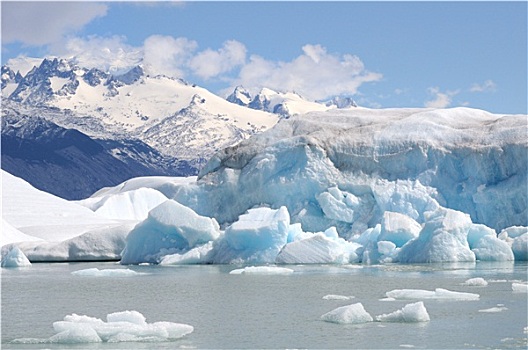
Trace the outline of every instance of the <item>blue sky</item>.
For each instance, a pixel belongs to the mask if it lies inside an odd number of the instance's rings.
[[[310,99],[322,99],[335,95],[350,95],[362,106],[377,108],[400,107],[450,107],[465,106],[484,109],[496,113],[527,113],[527,2],[351,2],[116,2],[2,2],[2,64],[18,56],[42,57],[46,55],[75,56],[85,65],[121,71],[142,61],[150,73],[176,76],[205,87],[216,93],[225,94],[239,84],[253,91],[266,87],[281,91],[293,90]]]

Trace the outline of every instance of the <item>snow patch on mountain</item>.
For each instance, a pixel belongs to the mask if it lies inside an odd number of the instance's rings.
[[[75,59],[54,59],[44,59],[16,81],[14,73],[16,68],[11,69],[8,64],[2,68],[2,95],[8,99],[23,104],[27,111],[27,106],[49,108],[55,109],[56,114],[68,115],[67,124],[63,124],[65,116],[57,115],[53,121],[62,126],[77,128],[91,136],[102,137],[96,130],[109,129],[115,134],[129,138],[136,138],[157,149],[162,154],[180,159],[201,161],[226,146],[232,145],[254,134],[270,128],[278,122],[279,117],[271,113],[246,108],[230,103],[206,90],[181,80],[161,75],[153,76],[146,73],[141,65],[137,66],[122,74],[116,75],[93,68],[89,69],[78,66]],[[103,128],[92,125],[97,124]]]
[[[325,111],[336,108],[340,109],[354,107],[358,105],[349,97],[335,97],[329,101],[316,102],[308,100],[294,92],[279,92],[266,88],[261,89],[253,98],[251,93],[241,86],[235,88],[232,94],[227,97],[228,101],[239,105],[248,107],[252,109],[265,111],[283,116],[284,117],[289,117],[315,111]]]

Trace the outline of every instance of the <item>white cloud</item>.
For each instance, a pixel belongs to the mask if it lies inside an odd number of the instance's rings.
[[[107,12],[107,6],[103,4],[94,2],[38,2],[10,1],[8,2],[2,2],[2,44],[20,42],[25,45],[30,45],[39,46],[51,44],[59,41],[65,36],[75,32],[94,19],[98,17],[105,16]]]
[[[209,79],[230,71],[236,67],[244,64],[246,60],[246,47],[241,43],[235,40],[225,41],[222,48],[217,51],[208,49],[199,53],[191,59],[189,66],[196,75],[204,79]]]
[[[473,84],[471,88],[470,87],[470,92],[492,92],[496,91],[497,87],[497,85],[491,80],[487,80],[482,84],[476,84],[478,83]]]
[[[142,49],[128,45],[125,38],[121,36],[103,37],[92,36],[85,39],[81,38],[72,38],[67,41],[65,47],[59,51],[55,52],[59,57],[74,57],[80,66],[88,68],[97,68],[113,72],[118,72],[121,70],[127,69],[141,62],[143,55]]]
[[[236,85],[242,85],[254,93],[264,87],[280,91],[296,92],[311,100],[323,99],[337,95],[354,95],[363,83],[380,81],[383,75],[366,70],[362,61],[356,55],[328,53],[325,47],[318,45],[304,45],[301,54],[290,61],[274,61],[255,55],[247,56],[247,50],[244,44],[235,40],[227,40],[218,50],[208,49],[197,51],[198,43],[187,38],[158,35],[151,35],[139,46],[132,46],[126,43],[126,38],[121,36],[101,37],[95,36],[83,37],[72,37],[48,46],[51,54],[61,57],[75,57],[79,65],[89,68],[95,67],[116,73],[128,69],[137,64],[142,63],[146,72],[151,75],[162,74],[172,77],[209,80],[213,78],[229,82],[231,91]],[[56,38],[63,38],[64,31],[57,31]]]
[[[154,35],[147,38],[144,42],[144,59],[145,69],[151,74],[164,74],[170,76],[182,78],[185,76],[185,68],[192,57],[194,52],[198,46],[196,42],[183,37],[177,38],[169,36]]]
[[[425,107],[432,108],[445,108],[450,106],[452,102],[452,98],[460,92],[459,90],[451,91],[441,92],[438,87],[430,87],[428,90],[429,94],[433,95],[433,99],[425,102]]]
[[[334,95],[347,94],[354,95],[362,83],[378,81],[382,78],[381,74],[367,71],[360,59],[356,56],[347,54],[343,55],[329,54],[326,49],[320,45],[306,45],[302,48],[303,54],[288,62],[274,62],[255,55],[250,56],[249,62],[242,67],[238,77],[234,79],[233,86],[242,85],[249,89],[256,89],[264,87],[282,91],[294,91],[312,100],[322,99]]]

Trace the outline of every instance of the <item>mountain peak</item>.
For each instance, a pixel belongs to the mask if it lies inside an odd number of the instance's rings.
[[[242,86],[237,86],[233,92],[232,94],[227,97],[227,101],[243,106],[248,106],[251,101],[251,94]]]

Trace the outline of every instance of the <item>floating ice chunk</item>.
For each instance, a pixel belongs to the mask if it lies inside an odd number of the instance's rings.
[[[2,258],[1,263],[1,267],[9,268],[20,267],[24,267],[31,266],[31,263],[26,256],[17,246],[13,246],[6,255]]]
[[[525,233],[515,238],[514,239],[512,245],[512,250],[515,257],[515,260],[520,261],[527,261],[528,259],[528,233]]]
[[[497,237],[495,230],[481,224],[472,224],[469,229],[467,238],[470,248],[475,254],[477,260],[482,261],[514,261],[514,256],[509,244]]]
[[[425,322],[430,321],[429,315],[422,301],[419,302],[405,305],[402,309],[396,311],[388,314],[383,314],[375,317],[376,321],[385,322]]]
[[[87,269],[79,270],[71,273],[73,275],[80,276],[103,277],[123,277],[134,276],[141,275],[137,272],[129,269],[104,269],[100,270],[97,268],[91,268]]]
[[[442,288],[438,288],[433,291],[414,289],[405,289],[393,290],[386,293],[386,297],[397,299],[431,299],[454,300],[477,300],[480,298],[479,294],[460,292],[450,291]]]
[[[288,275],[293,274],[294,270],[287,268],[272,266],[250,266],[247,267],[230,271],[230,274],[236,275],[236,274],[259,275]]]
[[[516,292],[528,293],[528,284],[524,283],[514,283],[516,282],[512,283],[512,289],[515,293]]]
[[[184,252],[196,246],[215,240],[220,234],[218,223],[213,219],[206,217],[200,216],[191,209],[182,205],[175,201],[171,200],[170,199],[158,206],[151,211],[147,219],[143,221],[134,228],[127,237],[125,249],[123,250],[121,264],[136,264],[144,262],[154,263],[158,263],[164,255]]]
[[[36,343],[40,344],[45,343],[75,344],[109,342],[107,343],[138,341],[167,341],[180,338],[188,334],[193,332],[194,328],[190,325],[170,322],[163,322],[147,323],[145,317],[140,313],[136,311],[125,311],[107,314],[107,323],[100,319],[88,316],[74,314],[65,316],[63,321],[58,321],[53,323],[54,332],[58,333],[47,339],[35,339],[31,338],[17,339],[12,342],[25,344],[32,343]]]
[[[28,258],[33,262],[42,261],[97,261],[120,260],[121,253],[125,246],[125,239],[134,226],[133,222],[124,224],[110,225],[89,230],[77,236],[57,243],[47,242],[27,242],[19,243],[19,247],[23,250]]]
[[[381,224],[381,230],[378,239],[380,241],[389,241],[394,243],[397,247],[401,247],[410,240],[418,236],[421,230],[421,225],[411,218],[403,214],[387,211],[384,212]]]
[[[321,299],[328,300],[349,300],[355,298],[354,296],[348,296],[340,295],[328,294],[330,295],[326,295]]]
[[[337,308],[321,316],[321,319],[328,322],[343,324],[372,322],[373,320],[372,316],[366,311],[361,303],[353,304]]]
[[[331,264],[347,264],[351,262],[356,262],[358,258],[355,252],[360,246],[358,244],[346,241],[344,239],[330,235],[334,238],[330,238],[325,233],[316,233],[307,238],[286,244],[277,256],[276,262],[286,264]]]
[[[468,231],[472,224],[469,215],[455,210],[443,208],[440,208],[433,212],[428,212],[424,214],[426,220],[425,224],[418,237],[410,241],[403,246],[399,253],[399,261],[406,263],[452,262],[470,262],[475,261],[475,255],[470,249],[467,240]]]
[[[467,240],[469,245],[472,250],[482,238],[487,236],[491,236],[495,237],[497,236],[495,230],[484,225],[480,224],[472,224],[469,229],[468,232]]]
[[[285,245],[289,228],[290,220],[289,214],[286,207],[282,207],[278,210],[266,208],[260,208],[250,209],[247,214],[240,216],[238,220],[226,229],[225,238],[231,247],[237,250],[254,249],[261,250],[273,247]]]
[[[462,285],[467,286],[487,286],[488,284],[488,283],[485,279],[478,277],[476,278],[472,278],[465,281]]]
[[[492,307],[492,308],[478,310],[478,312],[485,313],[496,313],[508,310],[508,308],[506,307],[497,305],[496,307]]]
[[[238,221],[235,222],[226,229],[223,237],[215,242],[211,255],[211,262],[216,263],[274,263],[279,252],[286,243],[289,234],[290,226],[290,217],[286,207],[282,207],[276,210],[264,207],[249,210],[246,214],[240,216]]]
[[[477,260],[482,261],[511,261],[515,260],[514,253],[507,242],[501,240],[494,236],[486,235],[479,240],[473,247],[471,250],[475,255]]]
[[[213,248],[213,242],[209,242],[201,246],[196,247],[182,254],[175,254],[165,255],[162,259],[159,264],[162,265],[171,265],[194,264],[201,264],[206,263],[210,260],[208,257]]]

